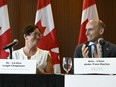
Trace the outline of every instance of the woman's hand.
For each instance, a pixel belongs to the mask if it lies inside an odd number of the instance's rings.
[[[47,62],[47,64],[44,70],[41,70],[37,69],[36,72],[38,74],[54,74],[53,63],[51,59],[51,57],[52,56],[48,55]]]

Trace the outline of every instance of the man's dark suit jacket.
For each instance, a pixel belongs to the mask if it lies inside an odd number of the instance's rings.
[[[105,42],[102,46],[102,55],[103,59],[105,57],[116,57],[116,45],[113,44],[107,41],[105,41]],[[82,50],[81,49],[83,44],[82,44],[78,46],[77,46],[74,53],[74,58],[83,58],[82,54]],[[89,47],[89,57],[91,57],[91,50],[90,52],[91,49]]]
[[[107,41],[105,41],[105,43],[103,44],[103,46],[102,46],[103,48],[102,48],[103,50],[102,50],[103,52],[102,52],[103,55],[102,55],[104,59],[105,57],[112,57],[112,58],[114,57],[114,58],[116,58],[116,45],[113,44]],[[74,58],[83,58],[83,56],[82,56],[82,50],[81,50],[83,44],[77,46],[74,53]],[[72,73],[72,74],[74,73],[74,65],[73,65],[71,70],[70,73]],[[89,57],[91,57],[91,53],[89,53]],[[91,50],[90,47],[89,50]],[[74,61],[73,61],[73,64],[74,64]],[[91,51],[90,52],[91,52]],[[73,60],[74,60],[74,59]]]

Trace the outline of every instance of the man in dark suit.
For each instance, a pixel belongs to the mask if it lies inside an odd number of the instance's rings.
[[[102,38],[103,36],[105,25],[101,20],[91,20],[87,23],[86,28],[86,32],[87,40],[88,40],[87,42],[77,46],[74,53],[74,58],[90,58],[90,57],[94,58],[109,57],[116,57],[116,45],[113,44],[107,41],[106,41]]]

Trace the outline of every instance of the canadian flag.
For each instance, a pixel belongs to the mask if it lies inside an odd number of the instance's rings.
[[[40,49],[49,50],[51,54],[54,65],[54,73],[61,73],[60,66],[59,51],[58,45],[56,37],[56,31],[54,25],[53,17],[52,12],[50,1],[51,0],[38,0],[38,3],[36,15],[35,23],[40,29],[43,36],[42,37],[39,42],[38,46]]]
[[[97,8],[96,5],[95,0],[83,0],[83,6],[82,11],[83,9],[82,14],[82,16],[81,23],[79,36],[78,43],[79,44],[83,43],[87,41],[87,36],[86,38],[85,31],[86,31],[85,27],[88,21],[94,19],[99,19],[98,16]]]
[[[7,0],[0,0],[0,59],[6,59],[9,55],[8,50],[7,52],[4,50],[3,49],[4,46],[8,44],[12,41],[11,33],[9,21],[8,11],[7,6]]]

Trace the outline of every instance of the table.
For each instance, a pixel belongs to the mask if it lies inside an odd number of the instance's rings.
[[[65,87],[116,87],[116,75],[65,75]]]
[[[0,87],[64,87],[64,76],[62,75],[50,75],[52,74],[46,75],[40,75],[30,74],[32,75],[28,74],[24,75],[25,74],[0,74]]]
[[[46,75],[41,75],[27,74],[29,75],[25,74],[27,75],[23,74],[0,74],[0,87],[116,87],[116,75],[50,75],[52,74]]]

